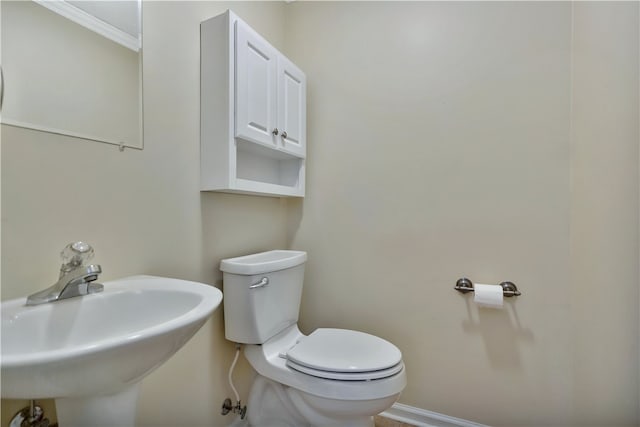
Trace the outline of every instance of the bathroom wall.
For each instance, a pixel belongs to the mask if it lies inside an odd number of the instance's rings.
[[[151,274],[200,281],[220,287],[219,260],[225,258],[286,245],[286,203],[278,199],[199,192],[199,22],[230,7],[279,48],[284,44],[284,3],[179,2],[145,2],[143,7],[144,49],[144,103],[145,149],[141,151],[127,149],[121,153],[113,146],[2,126],[2,300],[23,296],[52,284],[58,276],[60,250],[69,242],[80,239],[92,243],[96,252],[95,261],[103,266],[103,281],[135,274]],[[171,359],[143,382],[139,407],[139,424],[153,426],[186,426],[223,425],[232,421],[219,415],[223,398],[233,395],[227,385],[226,375],[235,348],[224,340],[222,313],[220,308],[197,335]],[[3,400],[2,405],[2,426],[27,402]],[[238,386],[244,399],[250,371],[242,360],[238,372]]]
[[[320,326],[360,329],[387,338],[402,348],[410,380],[400,403],[495,426],[636,426],[640,420],[638,413],[638,3],[489,2],[294,2],[287,9],[286,53],[306,71],[309,80],[307,198],[290,202],[289,245],[310,252],[300,326],[307,333]],[[506,302],[504,311],[477,308],[468,297],[451,289],[462,275],[480,283],[516,282],[524,295]]]
[[[623,421],[622,415],[634,408],[638,412],[638,395],[632,393],[637,384],[634,367],[639,359],[637,349],[638,331],[629,326],[637,324],[639,306],[633,301],[638,290],[638,268],[640,263],[638,248],[638,185],[639,97],[639,57],[638,4],[608,4],[595,2],[578,4],[574,9],[572,134],[571,239],[572,307],[573,329],[575,408],[583,425],[587,422],[605,424],[607,420]]]
[[[221,258],[277,247],[290,247],[309,251],[301,326],[306,333],[320,326],[360,329],[389,339],[403,350],[410,380],[401,403],[496,426],[638,425],[638,300],[638,110],[638,4],[404,2],[179,2],[144,2],[145,150],[138,151],[1,126],[2,300],[28,294],[49,285],[57,275],[59,250],[70,241],[83,238],[94,245],[105,280],[141,273],[179,277],[221,286],[217,264]],[[308,75],[308,134],[307,197],[302,201],[198,192],[199,120],[199,22],[230,7],[302,67]],[[225,382],[234,347],[225,341],[221,309],[179,353],[143,382],[138,424],[151,426],[226,425],[231,419],[219,416],[219,404],[232,393]],[[461,275],[484,283],[515,281],[524,294],[501,311],[480,310],[451,287]],[[241,398],[246,399],[251,370],[241,358],[236,376]],[[2,400],[2,425],[26,402]]]

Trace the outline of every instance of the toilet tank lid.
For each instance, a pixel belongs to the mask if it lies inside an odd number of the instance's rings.
[[[222,260],[220,264],[220,270],[227,273],[243,275],[253,275],[277,271],[303,264],[307,260],[307,255],[305,251],[282,250],[273,250],[255,254]]]

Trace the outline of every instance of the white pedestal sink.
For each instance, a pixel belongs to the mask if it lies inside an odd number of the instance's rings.
[[[25,306],[25,297],[4,302],[1,306],[1,398],[20,399],[55,398],[60,427],[83,426],[134,426],[139,381],[168,359],[190,339],[219,305],[223,294],[213,286],[174,279],[149,276],[134,276],[105,283],[103,292],[35,306]]]

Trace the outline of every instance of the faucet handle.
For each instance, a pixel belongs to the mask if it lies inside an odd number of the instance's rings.
[[[61,274],[83,265],[84,263],[92,258],[94,254],[93,248],[88,244],[79,240],[78,242],[70,243],[60,252],[63,263],[61,267]]]

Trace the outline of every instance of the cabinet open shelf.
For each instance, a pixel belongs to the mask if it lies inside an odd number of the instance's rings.
[[[250,142],[238,140],[236,155],[236,184],[246,190],[264,194],[268,193],[287,196],[294,196],[303,194],[304,188],[304,159],[299,157],[266,148]]]

